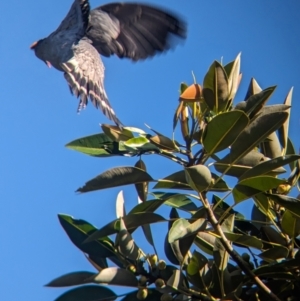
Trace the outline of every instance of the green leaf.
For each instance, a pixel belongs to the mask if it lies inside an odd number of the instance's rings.
[[[230,159],[232,163],[244,156],[252,150],[271,133],[276,130],[284,123],[288,116],[288,113],[284,112],[276,112],[274,113],[259,115],[255,120],[251,122],[239,136],[232,145],[230,153]]]
[[[175,221],[172,225],[171,229],[169,231],[169,242],[171,243],[177,240],[191,235],[197,233],[206,229],[207,222],[206,219],[199,219],[192,223],[188,222],[186,219],[180,218]]]
[[[212,180],[214,184],[209,189],[209,191],[225,192],[230,190],[230,189],[227,184],[223,178],[218,178],[220,177],[213,173],[211,173],[212,175]]]
[[[188,183],[195,191],[200,192],[201,192],[208,188],[212,182],[212,176],[210,171],[206,166],[202,165],[198,165],[194,166],[185,168],[185,171],[186,179]]]
[[[207,258],[203,255],[195,250],[193,253],[193,254],[187,267],[187,271],[188,275],[193,276],[200,273],[198,272],[201,271],[205,266],[208,262]]]
[[[149,140],[145,137],[135,137],[130,139],[125,142],[124,141],[124,145],[129,146],[131,148],[139,148],[144,146],[150,144]]]
[[[241,132],[245,129],[249,122],[249,119],[245,113],[241,111],[234,110],[229,112],[222,113],[214,117],[207,125],[206,130],[204,135],[203,144],[206,151],[209,155],[216,153],[230,146],[237,138]]]
[[[215,241],[213,249],[213,254],[216,267],[221,271],[225,271],[225,268],[226,270],[229,259],[229,255],[219,238],[216,238]],[[222,230],[224,231],[231,232],[233,231],[235,216],[236,215],[232,214],[227,218],[225,219],[221,226]]]
[[[300,218],[300,202],[298,199],[282,195],[274,194],[266,194],[268,198],[269,198],[276,203],[283,207],[284,207],[293,213],[296,217]]]
[[[255,196],[255,195],[260,193],[277,187],[281,184],[283,184],[287,182],[270,176],[256,176],[258,177],[247,178],[240,181],[238,183],[233,189],[232,193],[233,193],[234,200],[236,204],[251,197]]]
[[[124,217],[123,219],[127,229],[130,230],[135,230],[136,228],[145,224],[150,224],[155,223],[162,222],[166,221],[163,217],[157,214],[150,212],[145,212],[143,213],[129,214]],[[87,243],[100,238],[103,237],[117,233],[119,229],[119,221],[120,220],[116,219],[95,232],[85,240],[85,243]]]
[[[203,85],[203,93],[205,101],[209,108],[218,112],[222,111],[226,108],[229,95],[228,78],[225,70],[223,66],[219,62],[215,61],[210,67],[207,73],[204,78]]]
[[[161,297],[163,295],[154,288],[148,288],[148,294],[145,300],[143,301],[159,301]],[[137,292],[139,291],[134,291],[132,292],[127,294],[121,301],[140,301],[137,297]]]
[[[161,206],[166,200],[148,200],[148,201],[140,203],[133,208],[128,214],[129,215],[138,213],[149,212],[153,212]]]
[[[107,268],[102,270],[99,274],[94,277],[93,282],[97,283],[122,286],[137,287],[138,285],[138,281],[133,273],[125,269],[115,268],[117,267],[110,267],[112,268]]]
[[[83,301],[108,300],[106,301],[114,300],[118,297],[117,296],[114,292],[109,289],[105,287],[99,286],[83,286],[68,291],[60,296],[54,301]]]
[[[255,166],[243,174],[240,178],[240,180],[257,176],[263,175],[273,171],[278,168],[295,161],[299,159],[300,159],[300,155],[288,155],[286,156],[279,157],[266,161],[262,162],[259,164]]]
[[[232,100],[234,98],[238,88],[240,80],[240,73],[241,57],[241,53],[239,53],[236,58],[230,65],[228,63],[224,68],[228,76],[228,85],[230,94],[229,95],[229,99]]]
[[[123,255],[126,258],[128,258],[134,261],[139,260],[141,257],[141,253],[139,248],[134,241],[131,235],[127,230],[123,220],[121,217],[120,222],[120,229],[116,236],[116,240],[115,245],[117,248],[119,253]]]
[[[258,255],[259,257],[268,262],[273,262],[280,259],[287,258],[289,252],[288,248],[280,246],[276,246],[265,251]]]
[[[292,238],[293,238],[297,237],[300,233],[300,218],[298,217],[297,217],[288,210],[285,210],[284,214],[283,214],[281,223],[282,231],[287,234]]]
[[[149,174],[142,170],[138,168],[132,167],[117,167],[106,171],[93,179],[89,181],[82,187],[76,190],[79,192],[86,192],[103,189],[138,183],[153,181],[153,178]]]
[[[97,231],[97,229],[86,221],[79,219],[75,219],[72,217],[67,215],[59,214],[58,216],[60,223],[72,242],[73,242],[75,246],[85,253],[96,256],[105,258],[115,256],[114,244],[108,237],[104,236],[99,240],[91,242],[87,244],[83,243],[88,237]]]
[[[251,94],[252,92],[256,92],[259,91],[260,87],[258,85],[256,81],[255,81],[254,85],[257,86],[253,88],[257,91],[253,91],[253,90],[249,93],[250,89],[251,90],[250,86],[247,94],[247,98],[245,102],[238,103],[235,108],[235,109],[239,110],[243,110],[246,114],[252,118],[260,111],[271,96],[276,88],[276,86],[270,87],[258,93]],[[251,87],[251,82],[250,85]]]
[[[254,236],[242,234],[238,234],[231,232],[224,232],[225,235],[227,239],[234,243],[239,245],[240,246],[255,248],[259,250],[261,250],[263,245],[262,241]]]
[[[117,126],[105,124],[101,124],[101,127],[104,133],[114,141],[126,141],[129,139],[133,138],[134,136],[132,132],[124,128],[121,129]]]
[[[288,133],[289,127],[290,113],[291,109],[288,109],[287,111],[289,115],[289,116],[286,121],[279,130],[279,139],[282,146],[285,151],[286,151],[287,146],[288,142]],[[284,102],[285,105],[291,106],[292,102],[293,86],[288,93]]]
[[[76,285],[85,284],[92,281],[90,281],[90,278],[93,276],[97,274],[89,272],[83,271],[79,272],[75,272],[66,274],[57,278],[53,280],[44,286],[51,287],[61,287],[72,286]]]
[[[166,205],[185,211],[189,212],[198,210],[197,209],[197,207],[187,196],[183,194],[173,193],[156,192],[151,194],[159,199],[165,200],[165,205]]]
[[[151,142],[152,143],[161,149],[163,149],[169,151],[178,151],[178,149],[174,141],[169,138],[165,136],[159,135],[155,135],[157,136],[153,136],[149,137],[149,139]]]
[[[99,157],[105,157],[115,155],[113,154],[113,150],[115,147],[115,143],[113,143],[113,140],[103,133],[99,134],[98,134],[85,137],[77,139],[67,144],[66,143],[66,147],[83,153],[89,155]]]
[[[269,161],[269,158],[267,158],[261,153],[256,150],[253,150],[241,158],[237,160],[234,164],[230,163],[231,162],[231,158],[230,154],[227,155],[223,158],[214,163],[215,168],[218,172],[222,173],[226,172],[226,175],[233,176],[239,178],[245,173],[249,171],[253,167],[265,161]],[[283,168],[278,168],[268,173],[270,175],[278,175],[278,174],[286,172],[287,171]]]
[[[282,154],[282,152],[280,144],[276,132],[272,132],[262,143],[261,141],[260,147],[261,151],[265,156],[274,159],[272,158],[280,157]]]
[[[251,78],[250,83],[248,87],[247,93],[245,97],[246,100],[251,96],[255,94],[261,93],[262,89],[254,78]]]
[[[210,255],[213,255],[213,250],[216,237],[208,233],[204,232],[199,232],[196,237],[194,242],[202,251]]]
[[[157,183],[153,188],[154,189],[178,189],[191,190],[191,188],[188,184],[186,178],[184,170],[180,170],[180,171],[174,173],[162,179],[159,179]]]
[[[141,201],[145,202],[147,200],[148,188],[148,182],[143,182],[141,183],[135,184],[135,187],[139,197]],[[136,167],[146,172],[146,166],[143,160],[141,159],[140,159],[136,162],[135,167]]]

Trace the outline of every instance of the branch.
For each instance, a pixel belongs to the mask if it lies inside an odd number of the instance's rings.
[[[245,264],[242,258],[233,248],[230,243],[227,239],[222,229],[211,208],[209,202],[205,196],[201,193],[199,193],[199,196],[207,213],[208,219],[211,224],[216,232],[220,237],[220,240],[226,250],[232,258],[237,264],[243,272],[253,280],[261,290],[271,297],[272,299],[277,301],[281,301],[260,279],[258,276],[256,276],[254,272],[246,265]]]

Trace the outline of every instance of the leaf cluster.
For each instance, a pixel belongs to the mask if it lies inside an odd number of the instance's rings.
[[[119,297],[124,301],[144,300],[148,301],[195,300],[297,300],[300,293],[299,279],[300,275],[299,235],[300,231],[300,199],[289,196],[294,188],[299,190],[300,156],[296,154],[288,133],[292,94],[292,89],[282,104],[266,105],[276,87],[260,88],[255,79],[251,79],[244,101],[233,104],[242,77],[240,71],[241,58],[239,54],[235,60],[225,65],[216,61],[211,65],[201,85],[196,82],[189,86],[183,83],[180,87],[179,103],[173,119],[173,136],[169,137],[149,127],[147,131],[131,127],[120,128],[106,124],[102,125],[102,133],[78,139],[66,144],[69,148],[94,157],[138,156],[135,166],[115,167],[101,173],[76,190],[81,193],[127,185],[134,185],[140,202],[126,214],[123,193],[119,194],[116,201],[116,219],[98,229],[86,221],[74,218],[68,215],[58,215],[61,225],[74,245],[82,251],[97,272],[82,271],[66,274],[51,281],[47,286],[54,287],[82,285],[68,291],[55,300],[64,301],[114,300]],[[148,173],[144,159],[145,155],[159,155],[178,164],[178,171],[156,179]],[[168,231],[165,235],[164,255],[159,258],[151,228],[154,223],[168,223]],[[142,229],[145,237],[154,250],[152,255],[141,249],[132,236],[138,227]],[[235,206],[247,200],[252,208],[251,219],[246,219],[243,213],[236,210]],[[111,288],[112,285],[132,287],[132,292],[118,297]],[[160,206],[169,206],[171,212],[167,218],[155,212]],[[231,189],[228,183],[232,177],[236,182]],[[181,134],[181,143],[174,138]],[[149,193],[149,186],[154,184]]]

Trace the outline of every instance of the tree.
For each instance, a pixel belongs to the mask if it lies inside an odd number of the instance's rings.
[[[123,194],[119,194],[116,202],[117,218],[98,230],[88,222],[65,215],[59,215],[59,221],[73,243],[84,253],[97,272],[76,272],[64,275],[51,281],[47,286],[56,287],[88,284],[69,290],[55,300],[68,301],[114,300],[118,297],[112,289],[100,284],[134,287],[134,291],[123,295],[122,300],[170,301],[175,300],[298,300],[299,293],[300,259],[298,234],[300,234],[300,201],[289,195],[295,185],[299,187],[300,161],[288,136],[288,126],[291,107],[292,89],[282,105],[265,105],[276,87],[261,89],[255,79],[251,79],[245,100],[233,106],[233,102],[241,79],[240,68],[240,54],[235,60],[225,65],[214,61],[204,78],[202,86],[195,82],[191,85],[181,84],[179,104],[173,119],[174,137],[170,138],[149,127],[149,133],[137,128],[102,125],[103,133],[81,138],[69,143],[67,147],[95,157],[126,156],[139,156],[136,166],[115,167],[90,180],[76,191],[82,193],[125,185],[135,185],[140,202],[129,213],[125,212]],[[142,159],[144,154],[158,154],[180,166],[180,170],[156,181],[147,172],[145,163]],[[164,245],[165,257],[158,259],[150,224],[166,222],[169,226]],[[133,233],[138,227],[142,228],[145,238],[154,249],[155,255],[139,248],[133,237]],[[251,220],[247,220],[242,213],[235,210],[236,205],[251,198],[253,204]],[[171,207],[169,219],[154,212],[162,205]],[[236,182],[233,188],[228,188],[228,177],[234,177]],[[182,142],[175,140],[176,128],[180,129]],[[147,190],[150,182],[155,182],[150,195]],[[180,217],[180,212],[188,213],[188,218]],[[232,206],[224,201],[231,196]],[[286,164],[291,171],[287,176]],[[115,241],[110,237],[115,233]]]

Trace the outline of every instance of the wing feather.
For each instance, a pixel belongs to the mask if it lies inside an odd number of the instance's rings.
[[[122,127],[122,124],[117,117],[108,100],[104,87],[104,67],[99,55],[95,48],[86,40],[81,40],[79,43],[73,46],[73,50],[74,56],[68,61],[62,64],[62,68],[65,72],[64,75],[70,87],[71,92],[79,99],[78,112],[85,108],[88,102],[88,98],[92,102],[95,107],[100,109],[109,119],[115,122],[117,126]]]
[[[127,57],[133,60],[138,60],[153,56],[158,52],[162,52],[169,49],[176,42],[171,40],[172,36],[181,38],[185,38],[186,30],[186,25],[181,19],[173,14],[158,8],[142,4],[130,3],[112,3],[107,5],[101,6],[90,11],[89,29],[86,34],[88,38],[92,40],[94,46],[101,55],[108,56],[115,54],[122,58]]]

